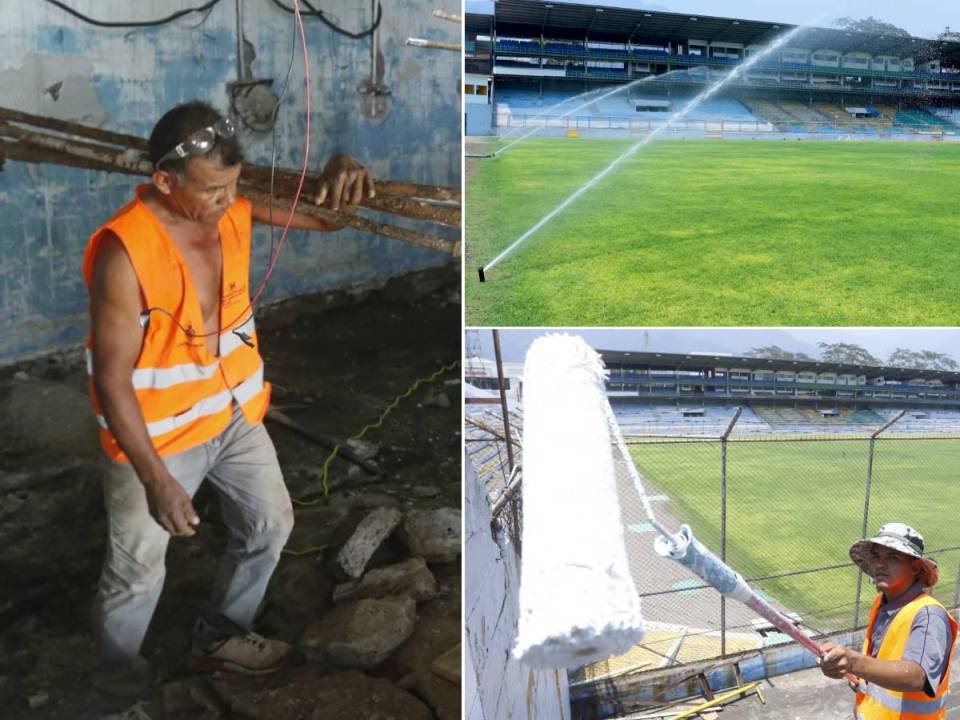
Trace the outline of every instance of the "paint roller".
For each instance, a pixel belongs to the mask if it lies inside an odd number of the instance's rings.
[[[638,594],[630,572],[620,514],[613,454],[604,413],[608,404],[605,393],[606,371],[599,356],[579,337],[555,333],[535,339],[527,352],[524,369],[523,530],[518,632],[513,655],[526,666],[540,668],[574,668],[627,651],[642,639],[644,632]]]
[[[686,524],[674,535],[657,520],[605,392],[606,371],[599,356],[581,338],[563,334],[538,337],[527,352],[524,373],[524,523],[518,636],[512,653],[527,666],[546,668],[579,666],[623,652],[641,640],[644,633],[638,595],[631,579],[620,523],[591,522],[591,518],[617,518],[620,514],[610,438],[615,440],[651,525],[661,534],[654,544],[656,553],[680,563],[724,595],[740,601],[819,657],[823,654],[818,645],[799,630],[788,618],[761,599],[737,573],[697,541]]]

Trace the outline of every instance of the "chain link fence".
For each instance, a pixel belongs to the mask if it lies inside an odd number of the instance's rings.
[[[647,633],[642,643],[625,654],[580,669],[571,679],[586,680],[710,659],[792,641],[740,603],[727,600],[679,564],[658,555],[653,546],[657,533],[650,523],[628,469],[628,461],[636,467],[657,521],[674,532],[687,523],[695,537],[746,579],[761,596],[812,636],[864,628],[875,592],[871,580],[852,563],[847,552],[855,540],[874,535],[883,523],[901,521],[918,529],[925,538],[925,553],[938,561],[941,577],[932,594],[950,609],[960,604],[960,524],[955,523],[953,509],[960,506],[960,434],[940,433],[923,435],[895,432],[898,418],[871,434],[790,435],[732,434],[732,424],[722,436],[626,436],[627,459],[612,440],[622,522],[631,572],[641,599]],[[515,468],[507,466],[501,414],[488,408],[484,415],[474,414],[467,421],[467,457],[485,479],[495,523],[521,551],[522,519],[522,471],[518,440]],[[511,413],[511,424],[520,438],[520,417]]]
[[[673,531],[688,523],[696,538],[747,579],[760,595],[812,635],[864,627],[875,592],[869,579],[849,560],[848,549],[855,540],[873,535],[884,522],[905,522],[923,533],[927,553],[938,561],[941,579],[932,592],[946,607],[956,607],[960,590],[960,529],[951,510],[960,503],[960,435],[912,436],[881,434],[882,430],[867,436],[732,436],[716,438],[627,437],[627,449],[640,475],[658,521]],[[623,526],[634,580],[641,597],[648,632],[643,644],[633,651],[588,670],[581,679],[702,660],[791,641],[739,603],[727,600],[678,564],[660,557],[652,550],[656,532],[645,516],[639,495],[627,472],[627,462],[614,447]]]

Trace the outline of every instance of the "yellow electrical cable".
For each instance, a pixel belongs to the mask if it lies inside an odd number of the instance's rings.
[[[282,552],[283,553],[296,556],[300,556],[309,554],[321,551],[326,549],[327,545],[320,545],[318,546],[313,546],[300,550],[291,550],[283,549]]]
[[[421,384],[432,382],[440,375],[452,369],[460,364],[459,359],[441,367],[430,375],[416,380],[406,391],[395,397],[393,401],[387,405],[385,409],[376,422],[365,426],[356,434],[347,440],[356,440],[362,438],[369,430],[381,427],[383,422],[392,410],[396,408],[401,400],[409,396],[419,388]],[[338,443],[326,460],[323,466],[322,480],[324,491],[324,497],[329,494],[328,477],[329,466],[340,450],[342,443]],[[282,550],[282,553],[295,556],[303,556],[326,549],[326,545],[308,547],[301,550]],[[293,504],[300,506],[310,506],[319,502],[320,498],[310,501],[300,500],[292,497]]]
[[[388,415],[398,406],[399,402],[412,394],[423,384],[431,382],[441,375],[459,365],[460,361],[456,360],[441,367],[428,376],[417,379],[407,390],[395,397],[392,402],[388,404],[376,422],[364,426],[359,432],[352,436],[347,440],[359,440],[370,430],[380,428]],[[328,477],[330,464],[338,455],[343,443],[338,443],[325,461],[322,470],[323,497],[329,495],[329,486]],[[320,498],[308,501],[294,498],[293,502],[299,506],[310,506],[320,502]]]

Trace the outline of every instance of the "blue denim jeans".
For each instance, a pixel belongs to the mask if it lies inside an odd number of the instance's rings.
[[[229,426],[222,434],[199,446],[163,459],[170,473],[192,497],[206,477],[212,483],[220,498],[222,517],[231,535],[219,567],[206,614],[220,616],[243,629],[249,629],[294,523],[292,505],[282,477],[274,446],[262,424],[251,426],[244,419],[239,409],[235,409]],[[170,536],[149,514],[144,487],[130,464],[106,459],[104,495],[109,527],[106,557],[98,588],[95,613],[100,639],[100,662],[108,662],[137,657],[156,606],[165,576],[165,553]]]

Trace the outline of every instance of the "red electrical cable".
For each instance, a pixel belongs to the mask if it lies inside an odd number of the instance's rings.
[[[201,334],[184,327],[177,319],[174,314],[164,308],[147,308],[144,315],[157,310],[171,317],[180,329],[191,338],[201,338],[220,334],[244,320],[245,316],[251,311],[265,290],[268,282],[276,266],[299,203],[308,168],[310,144],[311,94],[308,53],[303,20],[300,11],[298,0],[293,0],[295,20],[299,30],[303,52],[304,64],[306,103],[305,145],[302,169],[296,193],[286,222],[262,281],[247,307],[232,321],[223,325],[216,331]],[[252,347],[249,336],[237,333],[241,340]]]
[[[308,168],[310,140],[311,96],[309,66],[307,46],[303,21],[300,11],[298,0],[293,0],[295,19],[299,29],[303,51],[305,80],[306,104],[306,116],[305,145],[303,165],[298,186],[288,218],[276,247],[272,260],[256,293],[247,309],[252,309],[264,291],[277,262],[295,213],[301,194]]]

